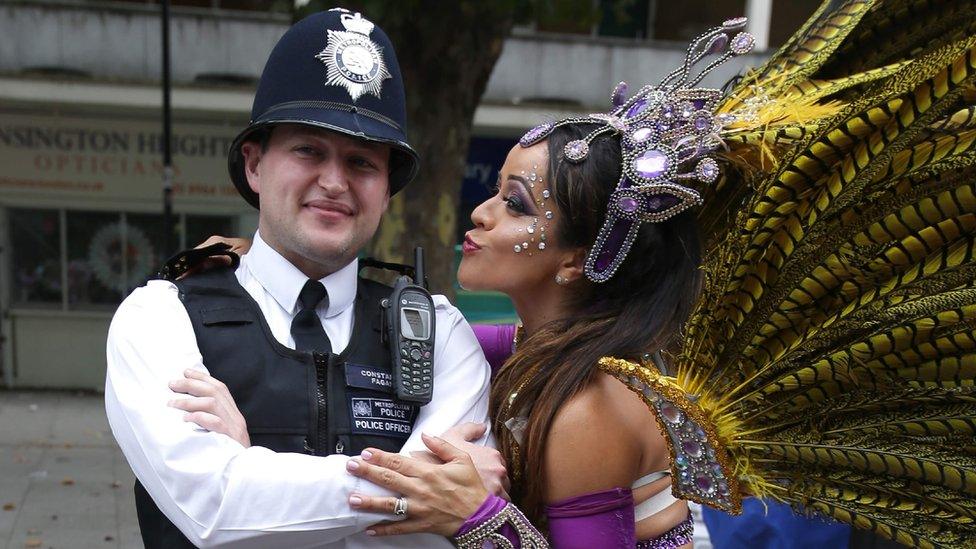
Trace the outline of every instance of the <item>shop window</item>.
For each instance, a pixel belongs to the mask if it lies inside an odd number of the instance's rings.
[[[113,310],[130,291],[142,284],[157,271],[166,258],[163,215],[156,214],[18,209],[10,209],[9,214],[11,232],[13,284],[12,301],[14,306],[61,308],[66,303],[70,310]],[[234,217],[225,216],[191,216],[177,215],[176,228],[186,227],[185,235],[177,235],[181,246],[194,246],[213,234],[235,235]]]
[[[130,249],[134,254],[136,250],[131,247],[134,242],[132,235],[136,235],[144,242],[135,244],[146,247],[142,252],[144,259],[139,259],[144,263],[148,262],[151,266],[148,272],[141,268],[134,269],[130,267],[127,277],[128,290],[143,284],[149,276],[154,274],[168,257],[167,246],[165,239],[165,225],[164,216],[157,214],[131,214],[126,214],[125,219],[129,232]],[[178,235],[179,227],[178,215],[176,218],[176,239],[173,244],[181,248]],[[130,259],[131,264],[135,259]]]
[[[12,290],[11,299],[13,304],[60,308],[62,304],[62,267],[60,257],[60,223],[58,210],[24,210],[10,210],[9,218],[12,253]]]
[[[118,213],[103,213],[67,211],[68,304],[70,308],[94,308],[111,307],[118,304],[126,293],[127,285],[126,275],[131,268],[140,268],[132,260],[137,256],[133,249],[140,245],[145,237],[139,231],[127,231]],[[148,270],[152,267],[151,261],[145,261]]]

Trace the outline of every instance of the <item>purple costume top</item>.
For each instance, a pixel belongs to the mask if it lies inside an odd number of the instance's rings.
[[[557,549],[587,548],[591,549],[633,547],[644,549],[672,549],[690,543],[692,539],[691,517],[664,534],[652,540],[637,541],[635,531],[635,506],[631,488],[614,488],[609,490],[574,497],[546,506],[545,510],[549,524],[550,541]],[[504,361],[512,354],[516,325],[475,325],[473,328],[491,368],[493,378]],[[465,534],[502,510],[508,502],[496,496],[489,496],[477,511],[460,528],[458,535]],[[520,548],[519,542],[513,530],[503,530],[504,535]]]

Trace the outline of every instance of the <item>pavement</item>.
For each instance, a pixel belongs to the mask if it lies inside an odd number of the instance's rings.
[[[133,489],[134,477],[111,433],[105,415],[102,395],[89,393],[14,391],[0,390],[0,549],[143,549],[135,512]],[[694,509],[697,518],[695,549],[712,549],[698,509]]]
[[[101,395],[64,392],[38,392],[0,391],[0,547],[11,549],[83,549],[142,548],[134,505],[133,487],[134,477],[112,436],[106,419]]]

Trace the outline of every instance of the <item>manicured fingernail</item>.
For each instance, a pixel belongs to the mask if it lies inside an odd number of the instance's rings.
[[[346,466],[347,470],[352,471],[356,471],[360,466],[360,464],[355,460],[348,460]]]
[[[191,374],[193,370],[191,369],[187,369],[184,371],[184,375],[191,375]]]
[[[366,535],[370,536],[374,536],[376,535],[376,531],[374,530],[366,530]]]
[[[350,504],[357,507],[361,505],[362,505],[363,501],[361,497],[354,495],[349,497],[349,502]]]
[[[361,455],[362,459],[366,460],[370,460],[373,456],[373,454],[367,450],[362,450]]]

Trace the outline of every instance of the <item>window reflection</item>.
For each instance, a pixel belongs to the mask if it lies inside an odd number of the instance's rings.
[[[11,232],[12,252],[12,274],[13,284],[11,300],[15,304],[29,304],[33,306],[62,307],[62,288],[60,252],[60,227],[58,210],[23,209],[10,211],[9,220]]]
[[[16,306],[61,309],[66,301],[69,310],[112,310],[135,288],[145,283],[158,269],[166,259],[163,243],[165,226],[162,215],[68,210],[9,209],[12,249],[12,304]],[[213,234],[230,235],[235,233],[234,217],[228,216],[177,216],[177,227],[186,226],[185,244],[194,246]],[[65,222],[65,238],[66,262],[61,259],[61,219]],[[62,272],[66,281],[66,288],[62,283]]]

